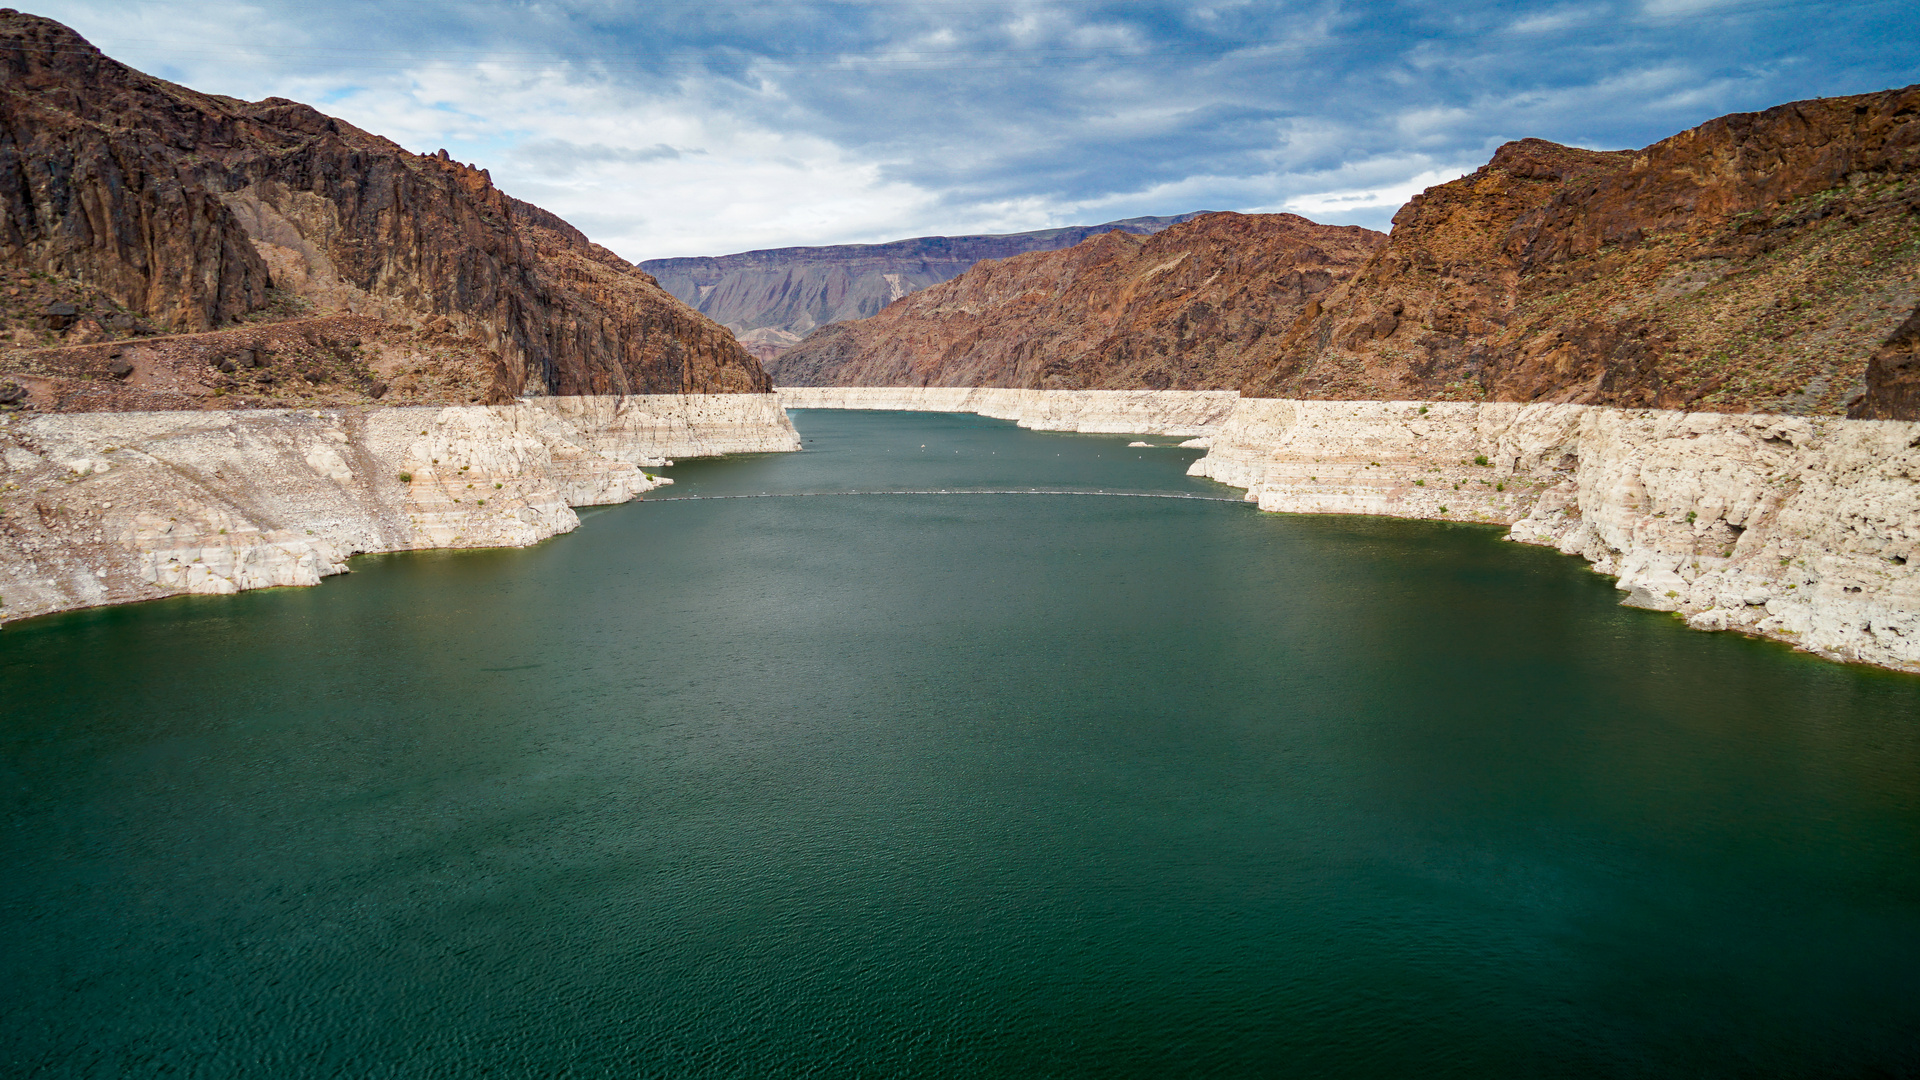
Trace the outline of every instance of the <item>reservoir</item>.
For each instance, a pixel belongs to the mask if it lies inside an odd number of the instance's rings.
[[[1813,659],[1771,642],[1689,631],[1673,616],[1618,607],[1619,593],[1576,558],[1504,542],[1493,527],[1363,518],[1263,515],[1185,467],[1203,451],[1126,445],[1134,437],[1045,434],[970,415],[797,411],[805,453],[684,462],[648,501],[583,512],[580,530],[529,549],[369,556],[321,587],[175,599],[36,619],[0,630],[0,1066],[7,1076],[1243,1076],[1911,1075],[1920,1069],[1920,678]]]

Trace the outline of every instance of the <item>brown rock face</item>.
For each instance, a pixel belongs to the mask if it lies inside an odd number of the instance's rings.
[[[1323,303],[1270,370],[1244,387],[1249,393],[1288,397],[1485,399],[1840,414],[1915,418],[1910,380],[1911,348],[1889,338],[1920,300],[1920,86],[1855,97],[1817,100],[1724,117],[1636,152],[1596,153],[1530,139],[1505,146],[1476,174],[1425,191],[1400,211],[1389,243],[1365,269]]]
[[[1849,416],[1861,419],[1920,419],[1920,307],[1916,309],[1870,359],[1866,376],[1867,392],[1849,411]]]
[[[284,98],[252,103],[198,93],[118,65],[59,23],[26,14],[0,14],[0,185],[0,270],[27,270],[83,283],[103,311],[182,332],[213,330],[262,313],[366,316],[397,327],[451,331],[469,344],[466,356],[494,401],[521,394],[756,392],[770,387],[765,373],[726,330],[667,295],[651,277],[587,239],[561,219],[494,189],[486,173],[437,155],[423,156]],[[33,345],[85,344],[41,315],[25,327]],[[98,340],[121,333],[99,323]]]
[[[997,386],[1054,389],[1208,389],[1236,387],[1263,371],[1300,315],[1359,268],[1386,241],[1383,235],[1362,228],[1322,226],[1296,216],[1214,213],[1145,237],[1114,231],[1067,249],[981,262],[960,277],[897,300],[872,318],[824,327],[770,363],[775,382],[785,385]]]
[[[766,249],[725,256],[647,260],[639,265],[677,297],[730,328],[754,356],[768,362],[820,325],[872,316],[889,303],[910,292],[954,278],[982,259],[1000,259],[1030,252],[1062,249],[1111,231],[1150,234],[1201,215],[1190,213],[1175,216],[1130,218],[1093,226],[1074,226],[1014,234],[922,237],[877,244]]]
[[[1417,196],[1398,213],[1391,237],[1341,248],[1322,238],[1314,255],[1293,244],[1320,227],[1293,217],[1287,230],[1263,232],[1250,217],[1214,214],[1144,241],[1107,236],[1062,253],[984,264],[958,280],[897,302],[872,319],[823,328],[772,363],[777,383],[1236,388],[1253,395],[1308,398],[1511,400],[1920,419],[1920,86],[1726,116],[1638,151],[1595,152],[1529,139],[1503,146],[1485,168]]]

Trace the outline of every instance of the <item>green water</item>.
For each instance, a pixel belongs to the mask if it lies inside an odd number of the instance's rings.
[[[1688,632],[1669,616],[1620,608],[1610,583],[1557,553],[1503,543],[1484,527],[1259,514],[1241,503],[1080,496],[954,494],[647,502],[585,513],[580,531],[527,550],[370,557],[320,588],[174,600],[42,619],[0,630],[0,1073],[27,1076],[1178,1076],[1910,1076],[1920,1070],[1920,679],[1814,661],[1770,643]],[[1028,487],[1232,494],[1182,474],[1198,451],[1125,449],[1128,438],[1039,434],[969,416],[796,412],[808,453],[681,464],[671,495]]]

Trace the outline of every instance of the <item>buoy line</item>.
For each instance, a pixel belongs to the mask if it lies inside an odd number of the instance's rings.
[[[714,501],[726,499],[743,499],[854,496],[895,496],[1020,495],[1040,495],[1151,498],[1196,501],[1209,501],[1253,505],[1244,499],[1192,494],[1094,491],[949,489],[945,490],[883,491],[842,491],[673,496],[662,498],[641,498],[641,502],[698,501]]]

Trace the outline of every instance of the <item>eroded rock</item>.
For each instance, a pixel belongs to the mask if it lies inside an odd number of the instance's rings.
[[[523,546],[576,527],[573,506],[623,502],[661,483],[644,470],[678,456],[798,450],[798,438],[772,395],[667,395],[553,399],[503,406],[12,415],[0,418],[0,458],[9,495],[0,504],[0,617],[9,620],[52,611],[186,592],[224,593],[269,586],[312,585],[343,570],[350,554],[438,547]]]

